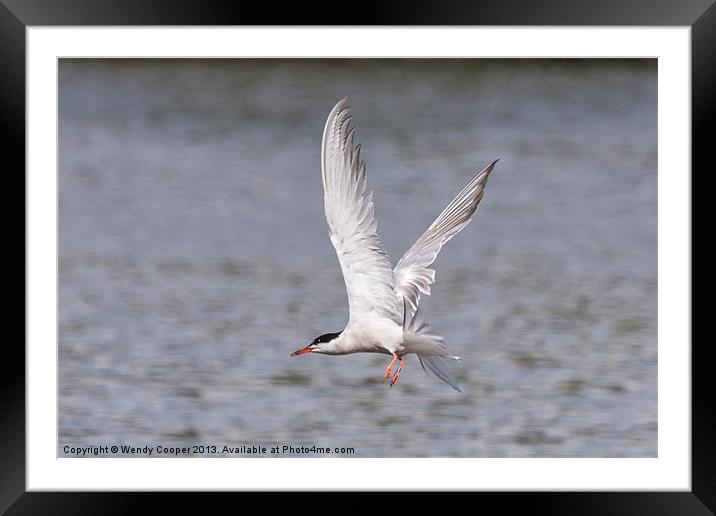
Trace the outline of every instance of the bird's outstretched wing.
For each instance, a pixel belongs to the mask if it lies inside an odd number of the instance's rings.
[[[407,300],[413,311],[417,310],[421,294],[430,295],[430,286],[435,280],[435,271],[429,267],[435,260],[443,245],[465,227],[469,222],[484,194],[484,190],[490,174],[498,160],[495,160],[471,180],[396,264],[394,271],[394,280],[397,294]]]
[[[360,144],[354,146],[355,128],[351,128],[351,111],[343,98],[330,112],[324,129],[321,153],[325,211],[331,241],[336,250],[347,289],[351,321],[358,320],[373,313],[400,322],[402,318],[394,285],[393,273],[389,259],[383,249],[377,233],[377,225],[371,193],[366,193],[366,179],[365,164],[360,158]]]

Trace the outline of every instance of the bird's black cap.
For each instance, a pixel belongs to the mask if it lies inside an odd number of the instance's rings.
[[[319,336],[315,338],[311,344],[317,344],[329,342],[333,340],[339,336],[343,332],[338,332],[334,333],[327,333]]]

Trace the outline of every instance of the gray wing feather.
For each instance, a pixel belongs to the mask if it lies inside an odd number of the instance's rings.
[[[366,191],[366,167],[360,155],[360,145],[354,145],[356,131],[351,125],[351,109],[346,104],[346,99],[341,99],[331,111],[326,122],[323,135],[321,164],[324,193],[324,204],[331,242],[335,248],[343,274],[348,295],[351,320],[357,320],[372,313],[398,321],[400,320],[400,309],[394,287],[394,278],[389,259],[383,249],[378,235],[372,195]]]
[[[421,294],[430,295],[430,285],[435,282],[435,271],[429,267],[435,260],[443,245],[464,228],[469,222],[484,194],[485,187],[490,174],[498,160],[495,160],[472,179],[396,264],[393,272],[396,292],[407,300],[413,311],[417,310]]]

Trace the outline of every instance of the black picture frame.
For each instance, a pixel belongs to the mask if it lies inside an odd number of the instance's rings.
[[[481,2],[394,1],[331,6],[329,18],[321,7],[310,8],[304,3],[272,5],[214,0],[63,0],[0,0],[0,107],[6,177],[22,178],[20,189],[25,195],[25,31],[28,26],[141,25],[424,25],[691,26],[692,45],[692,166],[705,170],[716,109],[716,5],[713,0],[547,0],[529,3],[516,0]],[[508,511],[518,508],[541,514],[644,514],[657,515],[714,514],[716,510],[716,427],[713,421],[714,404],[711,393],[714,388],[708,350],[712,343],[692,340],[692,492],[473,493],[460,496],[478,497],[467,502],[483,510],[486,504]],[[6,339],[4,349],[4,372],[0,375],[3,415],[0,431],[0,509],[10,514],[40,514],[133,513],[146,511],[150,501],[160,501],[165,511],[175,504],[185,509],[206,507],[209,493],[189,502],[185,494],[26,492],[25,391],[25,351],[19,340]],[[382,505],[354,492],[350,509],[388,510]],[[315,508],[316,494],[304,494],[299,499]],[[423,496],[412,494],[390,503],[402,505],[409,499],[421,500]],[[241,494],[243,506],[264,494]],[[235,494],[210,494],[227,500]],[[26,257],[24,244],[22,256],[24,266]]]

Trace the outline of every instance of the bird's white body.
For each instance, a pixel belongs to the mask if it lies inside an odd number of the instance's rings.
[[[381,317],[375,317],[356,322],[350,321],[342,332],[340,336],[322,346],[321,353],[338,355],[362,352],[369,352],[389,354],[395,353],[399,355],[406,354],[402,326],[389,319]]]
[[[468,224],[483,195],[486,182],[496,162],[492,163],[471,180],[393,268],[378,237],[371,192],[366,191],[365,163],[360,159],[360,144],[354,146],[355,129],[350,126],[350,109],[342,99],[331,111],[325,124],[321,153],[321,163],[324,192],[324,204],[330,239],[336,251],[345,281],[349,304],[350,318],[343,332],[320,336],[309,346],[295,353],[313,352],[332,355],[368,352],[390,354],[393,358],[384,378],[389,376],[393,363],[399,359],[401,365],[391,383],[395,383],[403,365],[403,355],[417,353],[424,368],[429,369],[444,381],[459,390],[454,378],[443,358],[459,359],[450,354],[441,337],[429,333],[429,327],[421,322],[418,310],[421,294],[430,295],[430,286],[435,280],[435,270],[428,268],[435,260],[443,245]]]

